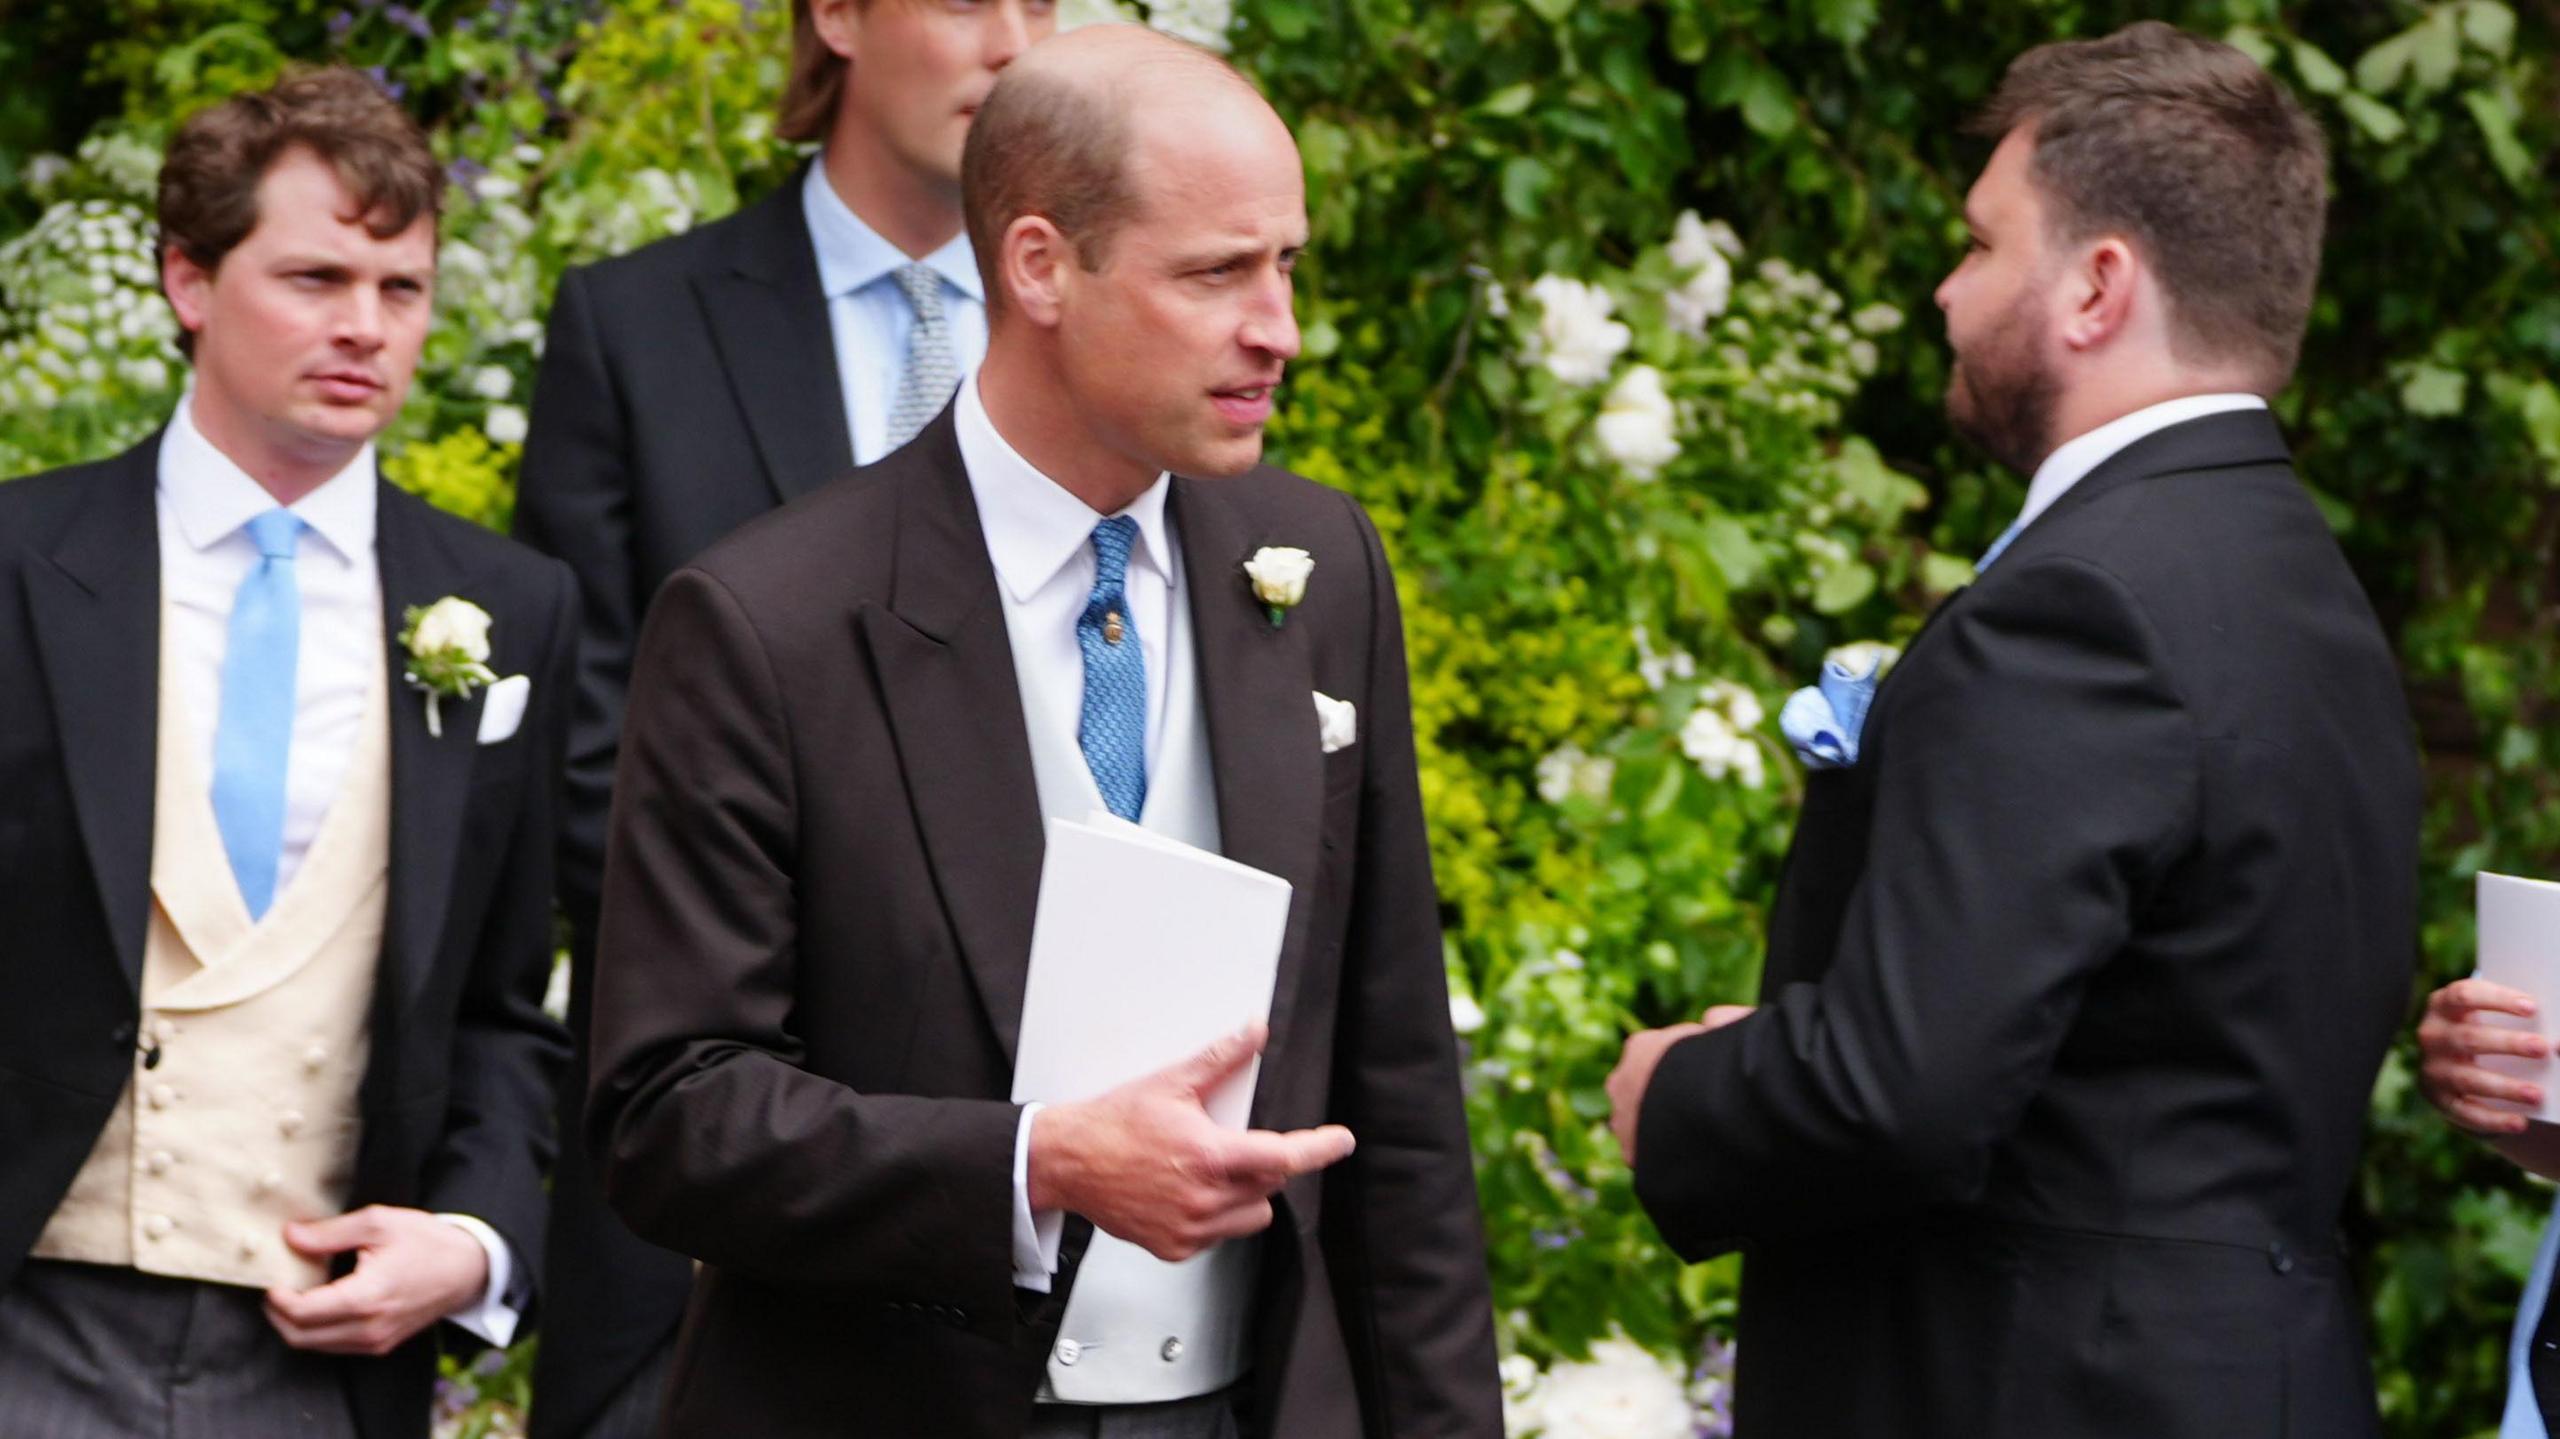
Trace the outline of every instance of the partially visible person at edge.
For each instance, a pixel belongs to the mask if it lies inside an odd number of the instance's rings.
[[[2510,1056],[2529,1061],[2546,1061],[2553,1055],[2551,1041],[2529,1030],[2499,1025],[2490,1015],[2534,1018],[2540,1005],[2533,995],[2474,977],[2444,985],[2431,995],[2417,1032],[2422,1056],[2420,1089],[2453,1124],[2480,1137],[2527,1173],[2560,1181],[2560,1126],[2528,1117],[2546,1100],[2545,1084],[2482,1064],[2484,1056]],[[2507,1361],[2508,1387],[2498,1432],[2500,1439],[2549,1439],[2560,1430],[2560,1307],[2551,1303],[2555,1260],[2560,1260],[2560,1222],[2547,1223],[2509,1338]]]
[[[512,1342],[539,1274],[551,1097],[567,1044],[540,1006],[550,972],[554,823],[574,667],[576,600],[567,569],[384,484],[373,442],[402,409],[430,321],[442,170],[415,124],[361,75],[342,68],[305,73],[193,114],[170,143],[158,183],[163,282],[193,366],[189,389],[164,427],[122,456],[0,486],[0,661],[25,683],[0,684],[0,983],[12,996],[0,1032],[0,1431],[46,1438],[425,1439],[439,1349]],[[469,677],[432,696],[406,680],[417,670]]]
[[[638,1239],[598,1200],[592,1162],[578,1141],[606,821],[634,645],[647,602],[668,574],[743,521],[899,448],[943,405],[986,349],[984,289],[962,221],[959,161],[969,122],[1003,68],[1056,24],[1053,0],[793,0],[792,50],[778,133],[823,147],[779,189],[727,219],[565,275],[555,296],[521,469],[516,536],[571,564],[583,595],[580,677],[559,869],[571,940],[570,1024],[579,1047],[562,1090],[543,1337],[534,1372],[532,1439],[636,1439],[647,1432],[691,1279],[688,1262]]]
[[[2380,1430],[2359,1298],[2336,1236],[2376,1072],[2405,1012],[2415,951],[2419,764],[2391,645],[2295,468],[2267,402],[2292,375],[2314,293],[2326,202],[2324,137],[2277,80],[2232,47],[2145,22],[2100,39],[2038,47],[2011,64],[1980,126],[1998,145],[1966,199],[1967,252],[1937,292],[1953,353],[1949,416],[1996,460],[2031,478],[2025,508],[1967,588],[1944,602],[1873,697],[1853,761],[1813,772],[1770,928],[1760,1007],[1634,1036],[1609,1087],[1642,1202],[1684,1258],[1744,1248],[1736,1416],[1747,1439],[2354,1439]]]

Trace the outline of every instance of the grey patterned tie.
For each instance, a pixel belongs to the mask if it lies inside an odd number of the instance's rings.
[[[888,447],[892,452],[907,443],[950,400],[960,377],[938,273],[924,263],[909,263],[894,271],[894,279],[912,306],[917,320],[911,332],[907,361],[890,413],[887,433]]]

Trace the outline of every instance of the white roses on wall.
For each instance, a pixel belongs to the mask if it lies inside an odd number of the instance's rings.
[[[1616,302],[1604,288],[1550,273],[1533,282],[1529,294],[1540,310],[1539,326],[1529,344],[1532,359],[1543,364],[1560,382],[1577,387],[1596,384],[1608,379],[1618,357],[1631,345],[1632,333],[1627,325],[1612,318]]]
[[[1680,453],[1677,409],[1666,390],[1661,372],[1650,365],[1639,364],[1629,367],[1609,392],[1594,423],[1597,442],[1605,455],[1635,479],[1650,479]]]

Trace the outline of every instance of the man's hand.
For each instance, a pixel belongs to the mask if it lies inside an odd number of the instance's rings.
[[[476,1302],[488,1282],[488,1257],[478,1241],[463,1229],[421,1210],[375,1205],[329,1219],[285,1224],[284,1239],[296,1251],[318,1260],[351,1250],[358,1254],[356,1268],[346,1276],[305,1291],[268,1290],[265,1308],[270,1322],[292,1347],[320,1352],[372,1356],[386,1355],[429,1325]]]
[[[1259,1022],[1188,1059],[1089,1101],[1044,1107],[1032,1120],[1027,1182],[1032,1209],[1080,1213],[1102,1230],[1170,1262],[1186,1259],[1219,1242],[1259,1232],[1274,1219],[1269,1197],[1286,1179],[1329,1166],[1353,1152],[1353,1135],[1339,1124],[1286,1133],[1229,1130],[1208,1117],[1203,1098],[1263,1051],[1268,1029]]]
[[[1611,1102],[1611,1125],[1630,1168],[1636,1163],[1637,1127],[1644,1097],[1664,1051],[1682,1040],[1720,1028],[1751,1015],[1753,1006],[1717,1005],[1705,1011],[1701,1022],[1679,1024],[1632,1034],[1624,1044],[1621,1059],[1606,1082],[1606,1092]]]
[[[2417,1033],[2422,1054],[2421,1088],[2431,1102],[2458,1126],[2485,1136],[2515,1136],[2528,1130],[2529,1116],[2489,1102],[2501,1100],[2533,1109],[2543,1100],[2542,1086],[2491,1070],[2478,1062],[2480,1056],[2495,1054],[2540,1059],[2551,1055],[2551,1042],[2538,1034],[2481,1022],[2483,1013],[2500,1013],[2531,1017],[2537,1005],[2529,994],[2477,979],[2462,979],[2432,993]]]

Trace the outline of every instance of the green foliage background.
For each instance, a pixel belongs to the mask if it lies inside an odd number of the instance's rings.
[[[2560,151],[2560,3],[2386,0],[1981,0],[1239,0],[1229,40],[1300,132],[1317,232],[1299,302],[1309,338],[1276,435],[1285,462],[1360,495],[1388,531],[1406,591],[1417,714],[1507,1344],[1539,1363],[1572,1357],[1615,1325],[1658,1352],[1687,1353],[1731,1314],[1731,1263],[1680,1270],[1638,1214],[1599,1090],[1623,1030],[1751,995],[1761,920],[1798,784],[1768,716],[1834,644],[1905,635],[2013,513],[2021,486],[1949,445],[1938,407],[1945,357],[1927,297],[1958,251],[1960,197],[1984,151],[1957,128],[2017,50],[2149,16],[2232,39],[2292,84],[2331,130],[2336,201],[2324,283],[2301,379],[2279,404],[2302,463],[2399,644],[2435,784],[2427,837],[2425,969],[2431,983],[2469,968],[2469,879],[2480,868],[2560,874],[2560,296],[2554,151]],[[109,452],[159,422],[182,373],[151,285],[148,205],[157,144],[178,115],[297,59],[380,65],[456,167],[438,325],[415,398],[388,446],[394,477],[453,510],[503,526],[544,300],[561,269],[723,213],[784,177],[798,157],[770,135],[788,17],[780,0],[433,0],[416,8],[295,0],[19,0],[0,44],[0,475]],[[2403,1051],[2376,1090],[2370,1157],[2350,1215],[2391,1432],[2440,1439],[2493,1424],[2505,1328],[2545,1197],[2425,1109]],[[1531,287],[1546,274],[1598,285],[1627,334],[1598,379],[1570,381]],[[1636,365],[1652,368],[1677,415],[1678,455],[1635,466],[1608,427]],[[1739,256],[1672,242],[1683,210],[1730,223]],[[1728,261],[1733,281],[1704,325],[1676,297]],[[520,1400],[518,1368],[472,1378]]]

